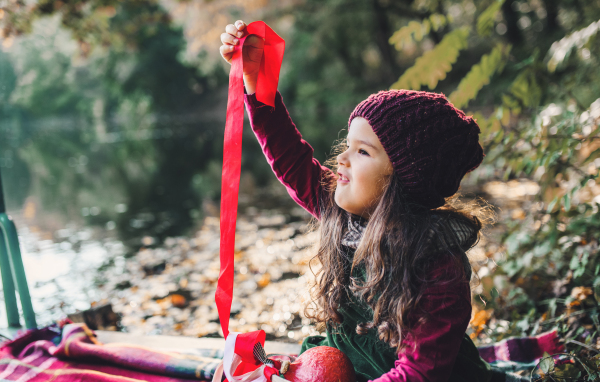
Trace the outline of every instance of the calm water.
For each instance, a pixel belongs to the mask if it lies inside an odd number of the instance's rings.
[[[97,239],[99,233],[89,228],[78,229],[73,226],[61,229],[54,233],[55,239],[44,238],[48,235],[22,223],[17,226],[24,265],[38,325],[46,325],[57,319],[64,318],[66,314],[81,310],[89,309],[91,301],[100,301],[103,297],[96,288],[95,279],[98,269],[111,257],[117,266],[120,261],[124,262],[125,247],[120,241],[113,239]],[[4,303],[4,295],[0,293],[0,327],[7,327],[7,322]],[[119,272],[119,267],[115,266],[115,272]]]

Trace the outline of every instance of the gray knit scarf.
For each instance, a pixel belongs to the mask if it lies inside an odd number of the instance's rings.
[[[367,220],[355,218],[350,216],[348,220],[348,227],[341,241],[342,245],[355,249],[357,248],[361,240],[367,225]]]
[[[442,250],[444,247],[439,239],[444,239],[447,243],[449,247],[459,247],[465,250],[469,249],[473,243],[477,240],[477,232],[473,226],[460,219],[455,218],[447,221],[454,232],[454,237],[442,238],[434,238],[434,230],[429,231],[428,240],[432,246],[432,250]],[[341,242],[345,246],[356,250],[364,234],[368,221],[350,215],[348,221],[348,225]],[[440,222],[436,224],[442,224]]]

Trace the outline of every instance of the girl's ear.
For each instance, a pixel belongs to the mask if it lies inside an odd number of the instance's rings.
[[[392,175],[394,171],[393,166],[388,156],[388,162],[386,170],[386,175],[390,176]]]
[[[381,192],[380,198],[382,198],[384,193],[386,192],[387,187],[389,187],[392,180],[393,172],[393,168],[390,162],[390,168],[391,170],[389,174],[386,173],[379,181],[378,183],[380,184]]]

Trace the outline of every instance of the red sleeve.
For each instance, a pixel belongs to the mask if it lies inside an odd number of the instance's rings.
[[[319,196],[322,191],[321,178],[332,175],[331,170],[322,166],[313,156],[313,148],[304,140],[291,119],[282,99],[281,94],[277,91],[274,108],[257,101],[255,95],[245,95],[245,102],[251,125],[266,158],[277,178],[286,188],[291,197],[302,207],[314,216],[319,219]]]
[[[394,368],[372,382],[422,382],[447,382],[450,376],[464,335],[471,317],[470,287],[466,281],[452,287],[437,287],[429,288],[425,293],[421,302],[423,307],[429,314],[429,320],[415,329],[411,336],[407,337],[408,350],[400,354]],[[416,351],[411,347],[416,344]]]

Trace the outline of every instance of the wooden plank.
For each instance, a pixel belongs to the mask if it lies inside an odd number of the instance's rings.
[[[100,343],[120,343],[133,344],[150,348],[164,350],[168,349],[174,351],[178,350],[199,349],[223,349],[225,343],[224,339],[216,338],[199,338],[180,336],[150,335],[135,335],[128,333],[109,331],[96,330],[95,332]],[[296,344],[270,341],[266,341],[265,346],[265,351],[269,354],[298,354],[300,350],[300,344]]]

